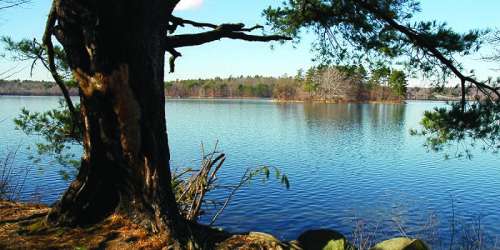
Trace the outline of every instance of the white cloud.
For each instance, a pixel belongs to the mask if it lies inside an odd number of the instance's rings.
[[[177,5],[175,9],[178,10],[185,10],[194,9],[198,8],[202,6],[204,0],[181,0]]]

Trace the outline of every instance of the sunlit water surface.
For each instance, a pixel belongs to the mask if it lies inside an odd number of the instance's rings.
[[[218,140],[220,149],[226,153],[227,159],[220,174],[220,184],[236,184],[247,168],[265,165],[277,167],[288,175],[291,185],[289,191],[272,179],[265,183],[258,180],[241,190],[217,221],[217,225],[232,231],[262,231],[271,233],[283,239],[292,239],[308,228],[329,228],[338,230],[351,237],[357,225],[363,225],[367,230],[377,232],[376,237],[382,239],[404,233],[425,238],[438,248],[449,243],[453,211],[457,230],[467,231],[479,225],[490,243],[500,239],[500,156],[476,150],[472,159],[445,159],[443,153],[430,153],[423,147],[424,139],[409,135],[410,128],[417,128],[424,111],[443,104],[435,102],[409,102],[404,105],[372,104],[329,104],[275,103],[270,101],[238,100],[170,100],[166,105],[172,168],[195,167],[199,164],[201,141],[207,150]],[[12,120],[23,107],[40,112],[58,106],[56,97],[0,97],[0,139],[0,158],[10,150],[19,149],[14,164],[18,174],[28,166],[32,166],[21,196],[25,200],[39,199],[47,205],[57,200],[68,184],[59,175],[60,166],[48,157],[34,165],[30,157],[33,151],[25,149],[41,139],[35,136],[27,136],[15,129]],[[218,190],[208,197],[222,200],[227,194],[227,190]],[[213,214],[209,211],[201,220],[207,223]]]

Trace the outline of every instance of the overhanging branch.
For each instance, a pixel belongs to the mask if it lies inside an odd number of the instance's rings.
[[[206,28],[217,29],[221,27],[222,26],[231,26],[234,28],[240,30],[238,31],[243,31],[250,32],[256,29],[263,29],[264,27],[260,25],[256,25],[250,28],[244,28],[245,24],[231,24],[215,25],[217,24],[198,22],[181,18],[175,16],[171,16],[170,21],[171,23],[169,29],[170,33],[172,33],[176,30],[178,26],[184,27],[186,25],[190,25],[197,28]]]
[[[218,25],[207,23],[202,23],[171,16],[171,25],[169,28],[170,33],[174,32],[178,26],[190,25],[194,27],[205,28],[210,28],[214,30],[193,34],[187,34],[173,35],[165,37],[164,44],[165,51],[169,52],[172,55],[170,59],[170,72],[173,72],[175,68],[175,59],[182,55],[175,49],[182,47],[196,46],[226,38],[254,42],[265,42],[276,41],[293,40],[290,37],[278,35],[256,35],[245,33],[247,32],[251,32],[257,29],[263,29],[263,26],[257,25],[246,28],[244,24],[239,23],[235,24],[224,24]]]
[[[214,30],[193,34],[184,34],[168,36],[165,39],[166,50],[169,48],[177,48],[182,47],[195,46],[226,38],[242,40],[254,42],[265,42],[274,41],[291,40],[291,38],[289,37],[277,35],[255,35],[244,33],[247,32],[251,32],[257,29],[262,29],[264,26],[256,25],[252,27],[246,28],[244,24],[239,23],[235,24],[225,24],[217,25],[206,23],[200,23],[175,17],[172,17],[178,25],[189,24],[198,27],[206,27],[211,28]]]
[[[360,1],[360,6],[362,7],[389,25],[403,34],[416,46],[429,52],[429,54],[435,58],[452,72],[461,82],[461,86],[462,96],[461,101],[463,109],[465,109],[465,83],[468,82],[473,84],[486,95],[489,96],[488,90],[489,91],[496,95],[496,98],[500,98],[500,87],[495,87],[479,81],[469,76],[464,75],[455,65],[452,60],[448,58],[435,47],[427,45],[425,38],[418,32],[410,28],[400,24],[391,17],[382,12],[375,6],[365,1]]]
[[[243,32],[239,31],[235,31],[219,30],[220,29],[212,31],[195,34],[188,34],[178,35],[167,37],[166,42],[166,46],[172,48],[195,46],[219,40],[225,38],[241,40],[253,42],[265,42],[287,40],[292,40],[288,37],[277,35],[264,36],[247,34]]]

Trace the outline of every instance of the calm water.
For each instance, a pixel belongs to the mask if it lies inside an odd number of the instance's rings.
[[[462,159],[445,160],[442,154],[430,153],[422,146],[423,138],[409,136],[409,129],[417,127],[423,112],[443,103],[411,102],[405,105],[363,104],[279,104],[267,101],[229,100],[176,100],[167,102],[167,117],[173,167],[197,166],[200,156],[200,142],[208,148],[218,140],[220,148],[227,154],[227,160],[220,175],[222,184],[237,183],[246,168],[264,165],[276,166],[287,173],[291,183],[291,190],[286,190],[275,181],[264,183],[256,181],[237,195],[218,221],[218,225],[232,231],[265,231],[284,239],[293,239],[306,229],[323,227],[336,229],[349,236],[357,222],[361,221],[370,229],[378,228],[377,238],[399,235],[402,228],[408,235],[425,237],[435,245],[446,244],[449,239],[453,203],[457,227],[480,221],[481,227],[490,242],[500,237],[500,155],[477,152],[472,160]],[[15,162],[17,168],[33,165],[25,148],[40,138],[26,136],[14,129],[12,120],[23,106],[33,110],[45,110],[57,106],[57,97],[0,97],[0,120],[7,119],[0,123],[0,157],[8,150],[20,146]],[[34,191],[46,204],[55,201],[68,184],[58,176],[59,166],[47,158],[31,169],[22,198],[29,199]],[[211,198],[224,196],[223,190],[212,194]]]

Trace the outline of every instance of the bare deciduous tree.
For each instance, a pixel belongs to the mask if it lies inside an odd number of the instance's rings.
[[[325,100],[348,100],[346,101],[358,100],[358,98],[362,84],[362,78],[356,75],[350,75],[343,71],[334,67],[329,67],[325,69],[318,71],[314,79],[317,84],[316,94]]]

